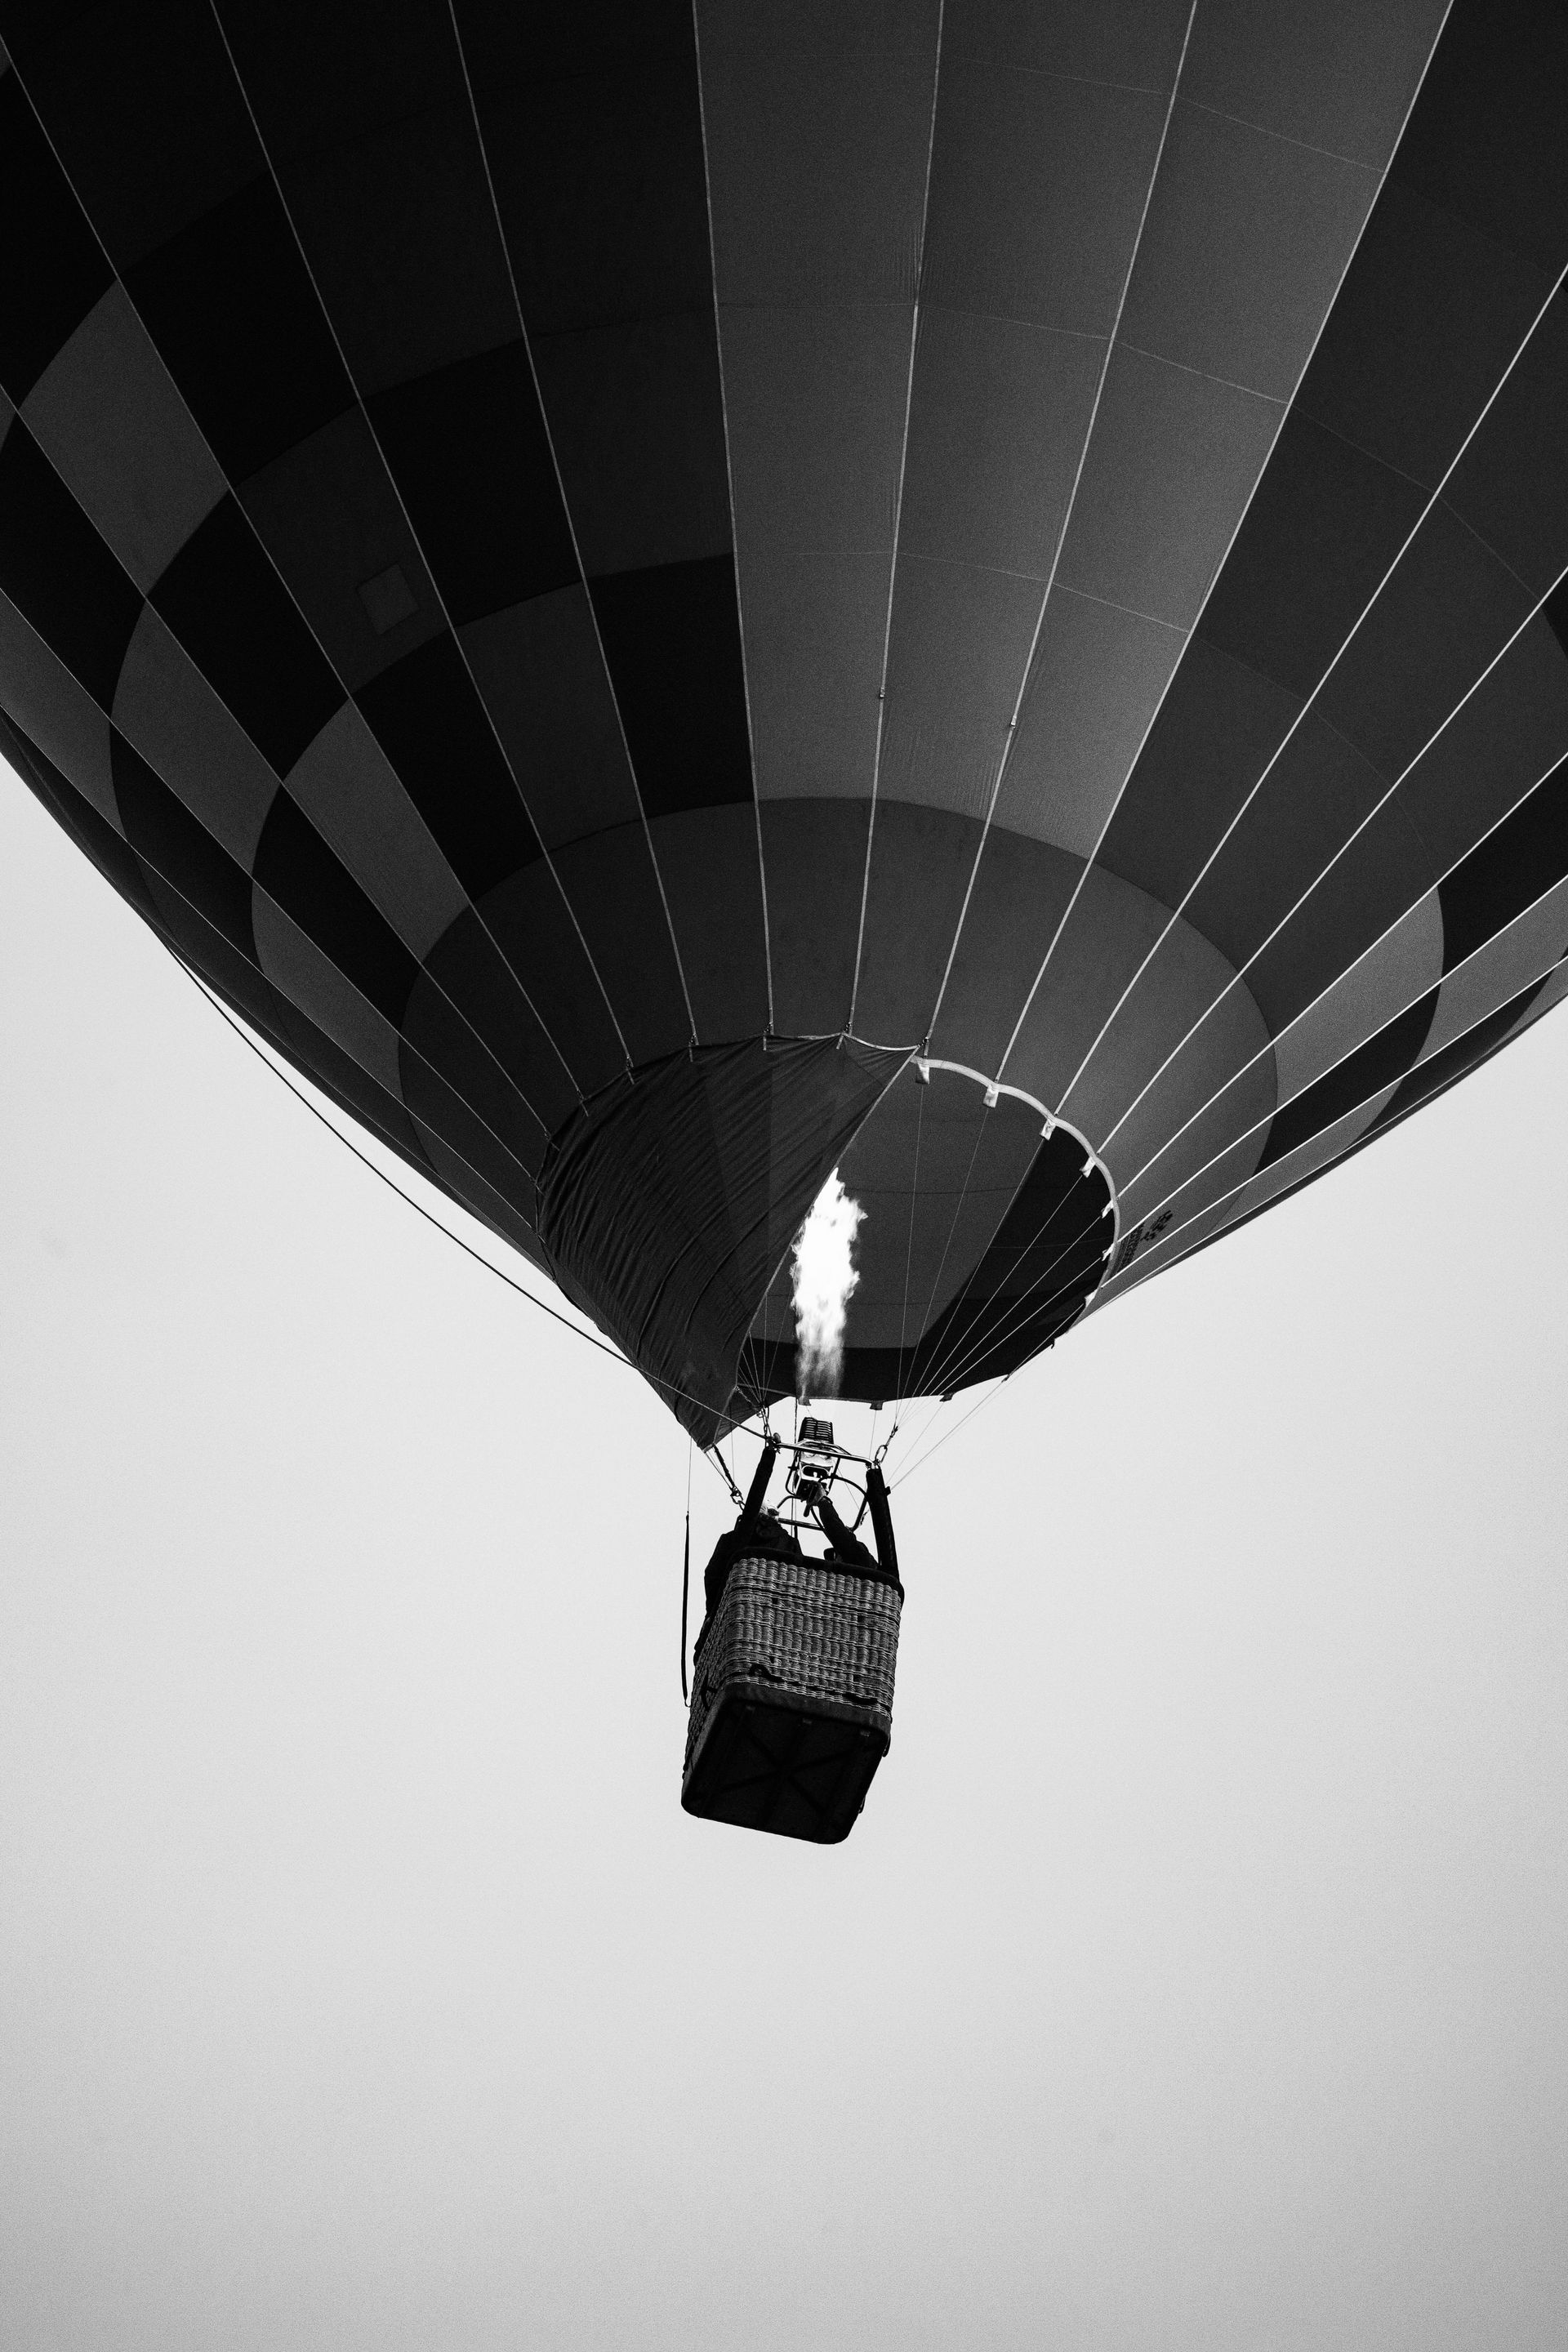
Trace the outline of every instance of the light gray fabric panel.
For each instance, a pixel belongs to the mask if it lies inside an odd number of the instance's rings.
[[[910,314],[908,308],[867,306],[826,308],[734,307],[722,320],[726,408],[742,581],[756,550],[891,550],[910,360]]]
[[[90,697],[7,598],[0,594],[0,677],[5,680],[5,707],[18,725],[118,833],[123,833],[111,778],[110,722]]]
[[[701,0],[697,11],[718,297],[721,310],[730,304],[816,305],[839,302],[909,303],[912,301],[925,183],[939,15],[938,0],[879,0],[879,5],[846,7],[840,0]]]
[[[1174,109],[1122,318],[1121,340],[1282,401],[1291,395],[1376,193],[1380,176],[1366,166],[1320,152],[1217,114],[1179,103]]]
[[[252,921],[259,964],[274,986],[397,1100],[402,1099],[398,1032],[369,1003],[336,966],[263,891],[252,891]]]
[[[1007,319],[934,309],[922,312],[917,346],[900,530],[900,551],[1009,571],[1044,581],[1049,574],[1091,410],[1102,356],[1099,342]]]
[[[763,550],[751,557],[742,576],[741,601],[748,644],[748,685],[757,793],[764,800],[823,794],[868,799],[876,756],[878,700],[885,625],[889,552],[797,552]]]
[[[989,804],[1015,698],[1023,677],[1040,605],[1040,584],[1034,579],[905,555],[899,563],[895,594],[881,789],[891,795],[983,817]]]
[[[1142,88],[1157,93],[1167,91],[1176,70],[1190,11],[1189,0],[950,0],[944,18],[944,54],[953,58],[980,57],[1001,62],[1016,70]]]
[[[958,56],[944,63],[934,152],[923,298],[936,306],[992,313],[1089,335],[1109,336],[1133,244],[1166,109],[1160,94],[1103,86]]]
[[[698,18],[736,564],[758,797],[870,793],[910,371],[912,310],[926,194],[940,0],[890,0],[847,10],[832,0],[702,0]]]
[[[1161,945],[1162,988],[1137,992],[1069,1091],[1057,1097],[1062,1113],[1113,1155],[1109,1160],[1119,1183],[1130,1178],[1147,1155],[1147,1145],[1119,1123],[1169,1055],[1201,1022],[1162,1087],[1164,1133],[1187,1118],[1268,1040],[1262,1012],[1227,960],[1190,925],[1178,919]]]
[[[145,592],[226,491],[224,476],[118,281],[89,313],[36,383],[23,406],[24,418],[55,467],[139,587]]]
[[[998,825],[1054,842],[1085,858],[1091,855],[1120,786],[1130,771],[1186,642],[1185,631],[1064,587],[1059,579],[1048,604],[995,814]]]
[[[1178,626],[1194,624],[1278,432],[1281,411],[1272,401],[1120,346],[1113,352],[1058,574],[1063,583]]]
[[[892,307],[829,310],[733,309],[722,320],[738,571],[756,786],[760,798],[823,793],[869,796],[875,764],[877,698],[880,682],[910,356],[910,313]]]
[[[1448,0],[1201,0],[1183,74],[1183,98],[1228,113],[1291,139],[1380,170],[1385,165],[1447,10]]]
[[[111,716],[125,736],[179,798],[238,863],[249,870],[266,816],[279,785],[274,772],[152,607],[144,608],[123,660]]]
[[[539,834],[546,848],[638,817],[640,808],[586,590],[573,586],[513,605],[463,627],[459,640]]]
[[[351,703],[342,706],[285,778],[290,794],[416,957],[421,960],[468,902],[358,709]]]

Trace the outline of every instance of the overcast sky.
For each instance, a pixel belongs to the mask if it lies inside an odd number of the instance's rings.
[[[907,1599],[893,1748],[850,1842],[824,1851],[690,1822],[679,1811],[679,1604],[687,1441],[636,1378],[535,1315],[383,1191],[268,1075],[15,780],[0,772],[0,2339],[10,2352],[403,2352],[403,2347],[1070,2347],[1070,2352],[1318,2352],[1320,2347],[1560,2352],[1568,2292],[1568,1643],[1563,1421],[1568,1394],[1568,1017],[1558,1012],[1461,1088],[1301,1196],[1089,1324],[1016,1381],[896,1496]],[[694,1552],[719,1529],[721,1488],[698,1461]]]

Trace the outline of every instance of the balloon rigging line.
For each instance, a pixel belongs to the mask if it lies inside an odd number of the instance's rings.
[[[1352,972],[1382,946],[1433,892],[1438,891],[1461,866],[1517,814],[1551,778],[1563,767],[1568,758],[1566,754],[1553,761],[1551,766],[1521,793],[1517,800],[1461,854],[1388,924],[1358,957],[1331,982],[1305,1006],[1244,1061],[1238,1064],[1177,1129],[1168,1136],[1129,1179],[1121,1190],[1122,1196],[1130,1194],[1159,1160],[1178,1142],[1184,1133],[1224,1098],[1225,1095],[1246,1073],[1277,1048],[1280,1042],[1327,1001]],[[1479,953],[1505,933],[1519,918],[1514,917],[1471,954]],[[1426,991],[1419,990],[1407,1003],[1412,1003]],[[1531,907],[1541,904],[1542,899],[1531,901]],[[1408,1003],[1398,1010],[1408,1009]],[[1528,914],[1531,908],[1521,910]],[[1370,1040],[1362,1039],[1363,1045]]]
[[[891,546],[878,694],[877,725],[857,939],[847,1025],[853,1029],[858,1002],[886,727],[887,692],[917,353],[940,87],[945,0],[938,0],[931,92],[921,219],[916,250],[900,457],[891,524]]]
[[[1279,1110],[1289,1107],[1289,1102],[1298,1100],[1321,1080],[1311,1080],[1305,1085],[1283,1105],[1279,1105],[1232,1139],[1193,1173],[1180,1181],[1145,1213],[1144,1223],[1169,1202],[1174,1202],[1182,1192],[1190,1190],[1205,1173],[1236,1150],[1252,1136],[1271,1124]],[[1439,1046],[1430,1054],[1426,1054],[1397,1078],[1392,1081],[1387,1080],[1371,1089],[1360,1101],[1348,1107],[1296,1147],[1294,1150],[1274,1165],[1283,1167],[1285,1160],[1295,1156],[1295,1152],[1305,1150],[1381,1094],[1389,1094],[1406,1078],[1416,1076],[1426,1063],[1447,1050],[1447,1046]],[[1141,1282],[1144,1278],[1143,1268],[1151,1266],[1153,1259],[1159,1256],[1194,1223],[1225,1203],[1268,1171],[1254,1168],[1234,1187],[1220,1195],[1217,1200],[1202,1205],[1182,1223],[1162,1236],[1150,1251],[1148,1259],[1139,1261],[1141,1269],[1137,1280]],[[1445,982],[1465,969],[1466,965],[1488,951],[1497,940],[1505,936],[1506,930],[1513,927],[1510,923],[1475,950],[1449,973],[1444,975]],[[1538,987],[1568,959],[1560,954],[1542,969],[1526,986]],[[1449,1045],[1458,1045],[1501,1007],[1494,1006],[1490,1012],[1479,1014],[1457,1037],[1448,1041]],[[1363,1050],[1366,1040],[1362,1045],[1352,1049],[1321,1074],[1321,1077],[1328,1076],[1352,1060]],[[1561,881],[1555,883],[1513,921],[1521,921],[1563,886]],[[1121,1297],[1137,1284],[1130,1281],[1116,1296]],[[1429,992],[1425,991],[1410,1000],[1411,1004],[1418,1003],[1421,995]],[[1162,1257],[1163,1265],[1173,1263],[1169,1257]],[[1521,991],[1513,990],[1511,993],[1518,994]],[[1401,1017],[1397,1013],[1391,1018]]]
[[[1268,470],[1274,453],[1363,240],[1439,44],[1455,0],[1447,0],[1376,186],[1289,397],[1283,404],[1275,434],[1206,587],[1199,609],[1184,634],[1190,647]],[[1026,996],[994,1075],[1000,1079],[1050,963],[1100,853],[1185,658],[1185,646],[1163,687],[1138,744],[1050,940],[1039,969]]]
[[[1011,1373],[999,1377],[994,1385],[961,1417],[944,1431],[925,1452],[910,1461],[891,1484],[889,1492],[894,1491],[904,1484],[971,1421],[997,1397],[1011,1377]]]
[[[498,958],[531,1016],[538,1024],[542,1036],[558,1061],[570,1085],[582,1099],[582,1088],[564,1055],[510,961],[503,952],[489,926],[459,877],[454,873],[443,856],[443,865],[468,911],[474,915],[476,920],[494,949]],[[12,69],[16,77],[17,85],[26,100],[41,136],[45,141],[63,178],[79,207],[101,254],[106,266],[115,279],[121,297],[127,304],[132,316],[144,333],[148,332],[141,312],[137,308],[122,280],[119,277],[108,249],[88,215],[87,207],[83,205],[73,178],[68,170],[64,161],[27,86],[21,70],[13,64]],[[353,707],[353,698],[333,658],[329,653],[315,626],[300,604],[289,583],[279,568],[270,551],[255,531],[254,526],[250,526],[253,538],[266,563],[290,604],[303,626],[311,638],[323,661],[333,676],[344,698],[345,707]],[[243,502],[239,500],[231,478],[221,465],[207,438],[188,408],[185,413],[190,424],[190,428],[199,438],[208,459],[219,478],[224,480],[226,489],[241,513],[245,513]],[[542,1132],[548,1136],[550,1129],[514,1077],[498,1061],[497,1066],[500,1071],[504,1081],[517,1096],[541,1128]],[[270,762],[265,761],[248,730],[236,715],[226,699],[208,681],[209,689],[245,740],[256,750],[258,758],[263,760],[263,764],[270,768]],[[432,974],[426,973],[438,992],[474,1035],[481,1047],[492,1059],[496,1058],[486,1042],[473,1027],[468,1017]],[[424,821],[404,779],[394,765],[388,761],[388,766],[400,793],[404,798],[410,813],[423,828]],[[92,696],[79,677],[76,681],[98,708],[96,696]],[[75,492],[67,484],[63,486],[75,503],[79,504],[75,499]],[[392,487],[401,504],[401,494],[394,482]],[[118,563],[118,557],[114,557],[112,550],[109,550],[110,556]],[[31,624],[26,622],[26,616],[22,615],[25,625],[31,629]],[[160,780],[167,782],[162,778],[161,772],[154,767],[154,772],[160,774]],[[76,672],[70,671],[70,675],[75,677]],[[488,1126],[488,1122],[481,1120],[481,1124]],[[69,669],[68,663],[62,666]],[[136,852],[138,857],[142,856],[142,852]],[[91,524],[91,517],[86,519]],[[95,531],[97,525],[92,525]],[[177,895],[184,896],[183,892]]]
[[[690,11],[699,128],[702,161],[715,354],[723,435],[742,693],[746,719],[754,829],[763,921],[768,1034],[773,1034],[774,999],[771,948],[771,927],[760,794],[757,786],[753,724],[744,622],[741,607],[739,551],[741,540],[736,510],[719,291],[720,277],[714,234],[714,209],[709,152],[699,1],[691,0]]]
[[[634,793],[680,983],[692,1046],[698,1043],[697,1025],[664,881],[654,845],[643,796],[582,552],[580,541],[539,376],[510,251],[454,0],[447,0],[450,21],[499,243],[559,497]]]
[[[635,1372],[671,1396],[702,1406],[703,1402],[635,1364],[616,1349],[571,1320],[525,1287],[445,1223],[368,1156],[331,1119],[268,1055],[196,971],[171,946],[170,956],[212,1007],[265,1066],[333,1138],[393,1193],[500,1283],[621,1368]],[[709,1459],[707,1449],[698,1449]]]
[[[536,823],[510,752],[476,677],[468,650],[455,625],[436,567],[432,565],[384,447],[309,256],[218,8],[217,0],[209,0],[209,8],[237,87],[292,239],[368,434],[397,503],[458,655],[513,787],[520,808],[539,846],[541,859],[548,871],[598,989],[628,1070],[632,1066],[629,1049],[611,1000],[541,827]],[[581,1100],[582,1087],[574,1077]]]
[[[573,1333],[627,1370],[637,1369],[616,1349],[577,1325],[532,1294],[437,1218],[347,1137],[263,1049],[233,1015],[194,968],[176,956],[176,961],[208,1003],[247,1047],[328,1131],[358,1160],[403,1202],[495,1277]]]
[[[1017,735],[1021,715],[1049,603],[1086,467],[1102,400],[1169,136],[1197,11],[1198,0],[1192,0],[1137,225],[1104,352],[1070,489],[1058,532],[1035,625],[1025,658],[1019,684],[943,974],[928,1025],[928,1035],[935,1029],[965,924],[980,866]]]
[[[1177,906],[1170,911],[1166,922],[1113,1006],[1060,1099],[1059,1109],[1065,1113],[1066,1107],[1103,1040],[1140,982],[1235,834],[1322,692],[1384,593],[1415,540],[1442,499],[1442,495],[1529,346],[1568,277],[1568,265],[1565,265],[1507,366],[1403,543],[1373,593],[1327,667],[1287,729],[1285,734],[1220,835],[1201,868],[1184,891]],[[1394,781],[1322,871],[1325,875],[1367,824],[1447,729],[1522,631],[1536,615],[1563,575],[1559,574],[1559,580],[1512,635]],[[1167,1058],[1167,1064],[1234,986],[1241,972],[1250,968],[1295,910],[1294,907],[1240,969],[1221,990],[1218,996]],[[1475,535],[1489,555],[1496,556],[1496,552],[1478,531]],[[1316,881],[1297,903],[1297,908],[1318,885]]]

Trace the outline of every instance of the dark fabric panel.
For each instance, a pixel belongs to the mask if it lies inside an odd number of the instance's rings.
[[[1566,759],[1441,882],[1439,893],[1444,926],[1444,971],[1452,970],[1568,875],[1568,762]]]
[[[370,1129],[386,1145],[450,1198],[462,1202],[462,1194],[435,1168],[405,1107],[291,1003],[276,990],[272,993],[279,1034],[277,1041],[283,1055],[353,1119]]]
[[[522,983],[569,1068],[577,1092],[586,1096],[607,1083],[626,1066],[628,1056],[605,1003],[603,991],[555,875],[540,860],[507,878],[477,901],[477,908],[495,943]]]
[[[354,698],[437,844],[471,898],[477,897],[540,855],[537,838],[453,637],[446,633],[407,655],[363,688]]]
[[[1312,692],[1392,564],[1426,502],[1421,488],[1315,423],[1298,409],[1288,415],[1240,530],[1199,623],[1201,638],[1303,697]]]
[[[774,1024],[783,1034],[805,1035],[834,1032],[848,1022],[871,813],[868,801],[816,796],[762,801],[758,810],[773,976]],[[914,811],[906,803],[882,803],[877,823],[909,818],[900,828],[900,850],[908,835],[915,835],[916,855],[895,856],[896,882],[884,899],[901,932],[906,929],[916,872],[923,881],[933,868],[918,856],[924,838],[933,832],[955,833],[973,862],[975,829],[942,812]],[[962,899],[962,879],[949,905],[923,899],[924,930],[940,930],[945,916],[949,939]],[[880,1007],[855,1013],[861,1034],[892,1043],[879,1028]],[[873,891],[889,861],[880,856],[870,875]],[[952,888],[953,868],[943,874]]]
[[[410,519],[455,626],[577,580],[579,573],[524,345],[517,341],[376,395],[369,404],[371,419],[410,514]]]
[[[1448,721],[1461,698],[1527,619],[1536,600],[1503,562],[1480,543],[1471,530],[1440,503],[1425,521],[1313,707],[1320,717],[1350,737],[1391,782],[1405,772]],[[1568,520],[1562,517],[1564,553],[1568,555]]]
[[[461,19],[485,140],[512,263],[645,813],[647,816],[749,799],[752,782],[739,612],[730,549],[730,507],[694,26],[689,7],[592,0],[520,10],[471,0]]]
[[[1297,396],[1297,409],[1382,462],[1394,466],[1429,490],[1436,487],[1530,327],[1549,288],[1533,268],[1393,179],[1386,183]]]
[[[531,1160],[522,1162],[465,1097],[409,1040],[400,1054],[400,1078],[408,1112],[433,1140],[427,1152],[431,1161],[441,1166],[444,1189],[470,1206],[466,1187],[473,1186],[475,1201],[483,1203],[485,1186],[529,1225],[537,1216],[533,1169],[541,1147],[536,1141],[531,1148]],[[438,1033],[429,1040],[437,1053],[446,1052],[446,1036]],[[464,1069],[465,1083],[475,1075],[470,1065]],[[452,1157],[445,1165],[439,1145]],[[514,1100],[511,1113],[515,1118],[519,1108]],[[489,1215],[482,1205],[475,1213]]]
[[[1300,708],[1298,696],[1197,636],[1192,641],[1101,845],[1099,863],[1171,908],[1177,907]]]
[[[0,78],[0,216],[8,226],[0,244],[0,382],[14,403],[20,404],[51,359],[111,283],[112,273],[55,158],[15,72]]]
[[[275,772],[283,776],[344,700],[343,690],[260,543],[251,522],[232,496],[226,496],[211,511],[151,589],[150,601]]]
[[[1550,591],[1562,569],[1564,553],[1563,519],[1568,512],[1568,434],[1563,431],[1563,387],[1568,381],[1568,289],[1558,293],[1499,393],[1476,439],[1465,452],[1445,489],[1444,500],[1533,593]]]
[[[488,1049],[489,1040],[475,1032],[426,971],[419,975],[404,1015],[400,1073],[409,1108],[451,1141],[503,1195],[532,1218],[531,1185],[545,1147],[548,1131],[534,1102],[511,1081],[508,1071]],[[474,1157],[472,1120],[480,1121],[490,1139],[480,1158]],[[454,1121],[449,1106],[460,1100],[468,1116]]]
[[[142,611],[143,599],[59,478],[18,416],[12,421],[0,446],[0,587],[102,709],[110,709],[127,646]]]
[[[594,579],[590,587],[645,811],[650,819],[683,809],[721,805],[752,797],[751,767],[732,558],[728,556]]]
[[[1307,1007],[1430,889],[1437,876],[1428,847],[1394,801],[1381,808],[1346,853],[1324,874],[1299,910],[1247,971],[1246,983],[1273,1034]]]
[[[555,851],[552,860],[563,888],[580,923],[587,949],[615,1012],[634,1065],[658,1059],[691,1041],[692,1030],[647,833],[639,822],[613,828]]]
[[[770,1024],[760,855],[755,811],[747,804],[683,813],[649,826],[655,855],[680,948],[681,964],[700,1042],[711,1044],[764,1033]]]
[[[1499,1047],[1548,983],[1551,974],[1528,985],[1506,1003],[1413,1069],[1374,1122],[1371,1134],[1377,1134],[1475,1069]]]
[[[693,1435],[705,1444],[752,1406],[733,1393],[742,1345],[775,1266],[833,1164],[905,1058],[850,1045],[755,1042],[679,1056],[612,1088],[584,1108],[552,1144],[541,1185],[540,1232],[552,1259],[593,1303],[595,1314],[657,1386]]]
[[[121,273],[258,177],[263,163],[208,0],[121,0],[121,5],[67,11],[47,6],[35,12],[11,5],[0,11],[0,32],[12,47],[71,181]]]
[[[1386,1024],[1368,1041],[1276,1113],[1258,1165],[1259,1170],[1271,1165],[1404,1076],[1415,1061],[1429,1033],[1439,995],[1435,989]]]
[[[1568,89],[1568,13],[1549,0],[1460,0],[1449,16],[1393,169],[1394,177],[1474,226],[1489,238],[1520,253],[1550,278],[1568,260],[1568,143],[1563,137],[1563,94]]]
[[[356,405],[249,478],[240,488],[241,503],[338,676],[352,693],[445,626],[439,604],[401,504],[362,412]],[[401,577],[411,609],[396,621],[374,612],[365,590],[395,570]]]
[[[116,801],[128,841],[150,866],[187,898],[197,912],[251,964],[258,961],[252,925],[250,877],[185,806],[117,730],[111,737],[111,770]]]
[[[712,309],[712,292],[701,124],[691,8],[681,0],[537,0],[525,9],[503,0],[465,0],[459,17],[506,232],[531,334],[545,335],[670,310]]]
[[[279,791],[257,845],[255,883],[306,933],[353,985],[395,1026],[399,1024],[420,967],[390,926],[329,848],[286,791]]]
[[[1386,790],[1386,782],[1361,753],[1312,712],[1308,715],[1282,751],[1185,910],[1186,919],[1239,970],[1311,886]]]
[[[271,179],[259,177],[130,270],[122,269],[127,289],[231,482],[254,472],[349,406],[354,396]]]
[[[426,1024],[426,1007],[432,988],[459,1012],[529,1103],[546,1132],[553,1132],[578,1105],[579,1096],[566,1067],[515,974],[476,912],[469,908],[457,919],[425,959],[425,976],[416,986],[404,1024],[405,1036],[431,1051],[437,1032]],[[445,1016],[430,1016],[441,1034],[446,1034]]]
[[[361,393],[376,392],[512,340],[518,324],[449,10],[443,0],[338,0],[329,8],[304,0],[225,0],[224,16],[239,69],[311,268]]]

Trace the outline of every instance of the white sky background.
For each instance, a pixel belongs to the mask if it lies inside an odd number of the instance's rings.
[[[1071,2347],[1071,2352],[1559,2349],[1568,2279],[1568,1643],[1563,1419],[1568,1394],[1568,1017],[1560,1014],[1352,1165],[1088,1326],[1016,1381],[896,1499],[907,1601],[894,1747],[849,1843],[823,1851],[689,1822],[679,1811],[679,1591],[687,1444],[640,1383],[524,1307],[387,1194],[269,1078],[14,778],[0,774],[0,2282],[6,2352],[403,2352],[403,2347]],[[694,1576],[721,1522],[721,1489],[699,1462]]]

